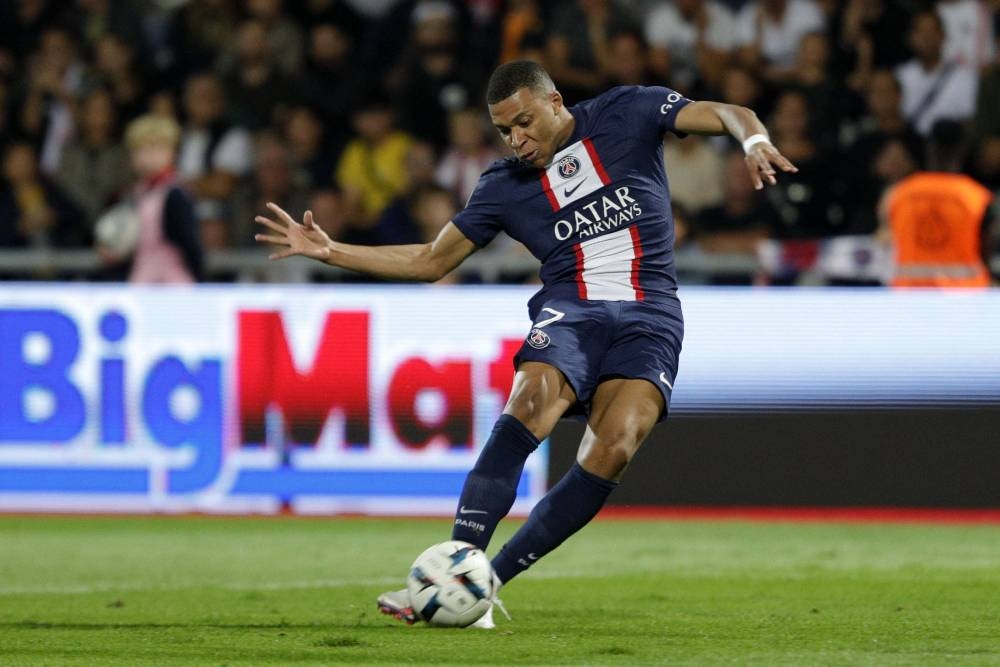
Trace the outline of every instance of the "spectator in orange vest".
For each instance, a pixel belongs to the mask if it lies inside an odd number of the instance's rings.
[[[988,267],[990,258],[990,204],[993,198],[991,192],[970,177],[959,172],[963,156],[962,126],[953,121],[940,121],[933,127],[928,155],[928,170],[918,172],[902,180],[886,193],[880,205],[881,237],[893,245],[894,263],[890,284],[895,287],[987,287],[991,280]]]

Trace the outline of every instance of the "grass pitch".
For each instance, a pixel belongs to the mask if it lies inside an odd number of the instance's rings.
[[[597,521],[502,592],[513,621],[498,617],[495,631],[407,627],[377,613],[373,600],[380,591],[399,586],[412,559],[427,545],[447,538],[450,528],[445,520],[1,517],[0,522],[0,665],[404,665],[1000,665],[1000,526]],[[511,533],[506,525],[497,536],[496,546]]]

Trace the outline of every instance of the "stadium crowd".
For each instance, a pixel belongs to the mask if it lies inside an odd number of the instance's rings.
[[[270,200],[295,213],[309,208],[332,238],[370,244],[421,242],[432,238],[468,198],[481,170],[505,152],[485,113],[482,88],[495,64],[522,57],[544,62],[569,104],[622,84],[665,84],[695,99],[712,99],[749,106],[767,123],[775,143],[800,169],[763,193],[752,190],[739,147],[728,138],[667,138],[664,148],[677,222],[677,255],[689,258],[734,254],[761,255],[762,243],[779,244],[768,272],[776,282],[814,261],[818,241],[836,238],[871,238],[878,229],[877,204],[886,188],[923,167],[934,132],[960,133],[963,170],[995,193],[1000,189],[1000,0],[346,0],[10,0],[0,5],[0,248],[93,248],[96,220],[134,187],[135,177],[125,130],[138,118],[174,119],[178,127],[175,179],[189,196],[191,233],[167,237],[184,246],[192,277],[203,278],[202,255],[253,246],[253,217]],[[521,253],[513,243],[495,242],[487,253]],[[106,257],[105,278],[125,277],[112,257]],[[528,274],[514,271],[504,279],[525,280]],[[278,272],[256,277],[296,279]]]

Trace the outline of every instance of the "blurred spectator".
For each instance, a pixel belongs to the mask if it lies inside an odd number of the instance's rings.
[[[611,57],[608,45],[609,37],[617,32],[636,28],[628,13],[612,0],[573,0],[557,7],[553,13],[547,45],[547,69],[569,105],[600,92],[604,81],[611,69]]]
[[[176,122],[165,117],[146,115],[131,122],[126,130],[125,139],[131,158],[132,166],[139,179],[129,198],[138,219],[138,234],[128,275],[129,283],[191,283],[201,278],[203,257],[198,234],[198,227],[191,200],[178,185],[175,178],[174,161],[181,131]]]
[[[336,26],[347,35],[361,36],[364,26],[363,22],[357,11],[345,0],[301,0],[297,2],[291,3],[288,9],[296,15],[298,24],[308,28],[319,24],[332,24]]]
[[[530,48],[532,44],[544,44],[545,36],[545,23],[543,9],[539,0],[511,0],[501,22],[501,49],[499,63],[526,58],[526,47]]]
[[[180,79],[188,73],[207,70],[213,67],[219,56],[234,39],[240,14],[237,0],[199,0],[195,2],[186,2],[175,13],[169,29],[170,51],[175,64],[176,76]]]
[[[645,27],[646,39],[651,48],[652,67],[663,83],[694,96],[702,89],[699,80],[709,88],[718,89],[723,71],[730,61],[736,48],[736,19],[732,11],[716,0],[675,0],[671,2],[660,0],[648,15]]]
[[[1000,58],[982,73],[978,87],[977,105],[971,128],[971,143],[975,148],[972,156],[976,176],[989,187],[995,191],[1000,191],[1000,112]]]
[[[58,167],[63,147],[73,133],[73,104],[82,84],[85,65],[78,55],[76,40],[67,28],[59,26],[49,26],[42,30],[38,51],[31,55],[28,66],[27,90],[23,92],[20,101],[20,125],[23,131],[41,147],[39,162],[41,170],[47,174],[53,174]]]
[[[312,192],[309,197],[308,210],[312,211],[315,222],[329,235],[332,240],[352,243],[356,242],[350,237],[343,194],[338,190],[332,187],[319,189]]]
[[[0,4],[0,79],[12,77],[25,68],[27,56],[38,49],[40,37],[44,26],[51,25],[66,8],[53,0],[9,0]]]
[[[226,118],[226,100],[220,82],[214,74],[205,73],[193,76],[188,80],[184,93],[184,104],[186,119],[182,134],[177,164],[179,178],[195,198],[196,213],[203,226],[223,226],[225,201],[232,196],[241,176],[249,171],[252,164],[252,145],[250,136],[246,131],[230,124]]]
[[[918,167],[923,157],[923,141],[901,114],[901,87],[890,70],[881,69],[871,75],[866,96],[867,112],[857,125],[857,135],[846,144],[843,153],[841,180],[844,188],[844,200],[849,210],[848,231],[852,233],[873,233],[876,226],[875,207],[890,177],[906,170],[905,164],[912,163],[911,172]],[[886,145],[894,141],[901,144],[883,152]]]
[[[243,246],[253,246],[254,216],[265,210],[267,202],[274,202],[286,210],[299,212],[304,211],[308,202],[308,189],[294,180],[291,155],[282,138],[269,133],[263,133],[256,143],[253,175],[241,184],[234,197],[233,211],[229,226],[230,236],[224,245]],[[212,239],[216,244],[224,239]]]
[[[826,21],[819,5],[813,0],[751,0],[742,7],[737,20],[737,42],[740,48],[739,57],[744,64],[759,71],[767,81],[782,82],[789,78],[793,69],[801,38],[808,33],[824,30]]]
[[[732,150],[724,158],[723,195],[721,204],[703,210],[693,218],[692,233],[702,251],[706,253],[734,253],[753,254],[759,241],[767,236],[776,217],[767,200],[754,188],[748,174],[743,152],[739,150]]]
[[[840,125],[860,115],[863,105],[861,98],[846,87],[841,79],[831,76],[832,67],[829,40],[823,32],[812,32],[803,36],[800,42],[797,64],[791,74],[788,84],[801,91],[806,97],[809,104],[811,124],[824,152],[830,153],[835,150],[838,139],[837,132]]]
[[[622,30],[611,36],[608,45],[610,60],[605,86],[610,87],[622,85],[663,85],[663,81],[657,80],[649,66],[648,49],[641,33],[635,30]]]
[[[671,137],[664,142],[664,161],[668,176],[671,199],[678,202],[689,213],[696,214],[703,208],[720,205],[723,195],[723,181],[724,165],[722,156],[702,137],[690,136],[683,139]]]
[[[902,107],[905,116],[918,132],[926,137],[935,123],[943,119],[966,120],[974,114],[978,81],[976,72],[969,66],[943,59],[944,32],[941,18],[934,11],[923,11],[914,16],[909,33],[909,43],[915,55],[896,69],[896,75],[900,82],[903,93]]]
[[[493,134],[488,129],[485,117],[478,107],[471,107],[451,113],[449,117],[449,144],[437,168],[436,179],[438,183],[452,191],[459,201],[467,202],[478,181],[479,177],[500,155],[488,138]]]
[[[129,48],[141,52],[143,45],[142,39],[143,31],[141,18],[135,3],[124,0],[77,0],[76,5],[79,15],[80,34],[85,50],[89,53],[96,53],[100,41],[107,36],[117,37],[119,41],[132,40]],[[146,53],[139,53],[139,57],[145,57]]]
[[[37,155],[31,144],[22,140],[8,145],[3,156],[3,183],[0,187],[0,246],[42,248],[83,246],[90,242],[79,211],[63,193],[40,172]]]
[[[147,104],[148,96],[142,74],[136,61],[135,50],[126,39],[112,33],[107,33],[98,38],[95,44],[93,66],[87,73],[85,80],[87,87],[102,86],[109,90],[121,118],[127,121],[143,113]]]
[[[907,59],[910,55],[908,47],[900,37],[905,33],[909,23],[909,17],[905,7],[893,0],[847,0],[840,26],[840,46],[851,61],[853,69],[846,78],[846,84],[853,90],[861,94],[867,87],[869,78],[874,70],[894,67]]]
[[[273,61],[280,71],[286,74],[295,74],[300,71],[303,58],[303,35],[299,26],[285,14],[284,0],[246,0],[245,4],[248,15],[260,22],[266,31],[270,51]]]
[[[287,145],[295,172],[294,179],[296,185],[309,189],[331,187],[337,156],[327,142],[323,123],[313,110],[306,106],[296,106],[291,108],[285,118],[283,138]]]
[[[236,38],[236,58],[233,65],[221,68],[230,117],[235,123],[251,130],[261,129],[269,125],[274,119],[275,110],[293,98],[293,84],[287,75],[276,68],[273,60],[266,26],[259,20],[249,19],[241,23]]]
[[[431,142],[439,150],[447,146],[448,136],[447,118],[450,112],[467,107],[477,99],[479,90],[478,73],[471,70],[461,61],[456,31],[456,14],[449,4],[444,2],[420,2],[415,6],[412,17],[413,24],[412,35],[414,55],[404,66],[401,72],[403,83],[399,88],[397,108],[400,114],[402,128],[412,135]]]
[[[360,71],[354,58],[356,51],[353,37],[342,26],[334,23],[320,23],[313,26],[309,33],[309,46],[305,65],[297,87],[309,105],[319,110],[333,142],[339,149],[346,140],[345,135],[349,132],[351,107],[359,97],[364,83],[364,72]]]
[[[960,173],[964,149],[961,125],[952,121],[940,121],[933,128],[928,153],[928,171],[915,174],[903,180],[888,192],[880,207],[883,223],[882,238],[890,241],[894,249],[895,264],[891,284],[896,287],[984,287],[990,284],[988,243],[989,233],[989,205],[993,197],[990,192],[968,176]]]
[[[345,194],[349,219],[353,225],[360,227],[372,226],[392,199],[405,190],[407,184],[405,158],[412,142],[411,136],[397,129],[394,110],[386,99],[378,94],[372,94],[361,104],[353,117],[354,128],[358,136],[348,144],[339,159],[335,177],[337,184]]]
[[[985,0],[936,0],[936,11],[942,20],[945,36],[943,60],[968,66],[977,71],[991,63],[997,53],[993,17],[996,7],[991,8]]]
[[[438,235],[443,227],[451,220],[458,211],[458,207],[452,194],[448,190],[432,184],[422,186],[413,193],[410,202],[410,213],[418,230],[420,243],[432,242]],[[453,284],[458,282],[458,276],[456,272],[452,272],[434,284]]]
[[[788,90],[778,96],[770,125],[772,141],[798,169],[798,173],[788,174],[777,185],[768,188],[766,194],[771,205],[777,214],[777,219],[772,226],[773,235],[782,239],[812,239],[824,237],[837,232],[844,222],[844,213],[841,205],[835,200],[831,185],[833,180],[827,157],[821,152],[814,138],[809,132],[808,101],[800,91]]]
[[[118,116],[109,91],[102,88],[97,88],[83,98],[79,106],[75,138],[65,147],[56,177],[58,183],[84,214],[88,226],[92,226],[98,215],[116,195],[127,186],[131,177],[128,153],[118,138]]]
[[[414,214],[414,201],[416,194],[429,187],[441,189],[435,181],[435,156],[433,147],[425,142],[413,141],[408,149],[405,160],[406,176],[406,189],[385,207],[374,226],[364,231],[369,239],[368,243],[375,245],[419,243],[424,241],[419,222]]]

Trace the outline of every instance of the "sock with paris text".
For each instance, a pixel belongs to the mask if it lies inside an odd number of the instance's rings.
[[[494,569],[501,581],[505,583],[551,551],[589,522],[598,512],[617,484],[586,471],[577,462],[564,476],[535,506],[524,524],[502,548],[492,562]]]
[[[517,488],[526,459],[539,446],[539,441],[527,427],[513,416],[504,414],[497,420],[491,435],[473,468],[468,475],[462,490],[452,532],[452,539],[466,541],[482,549],[486,548],[499,521],[507,515],[516,497]]]

